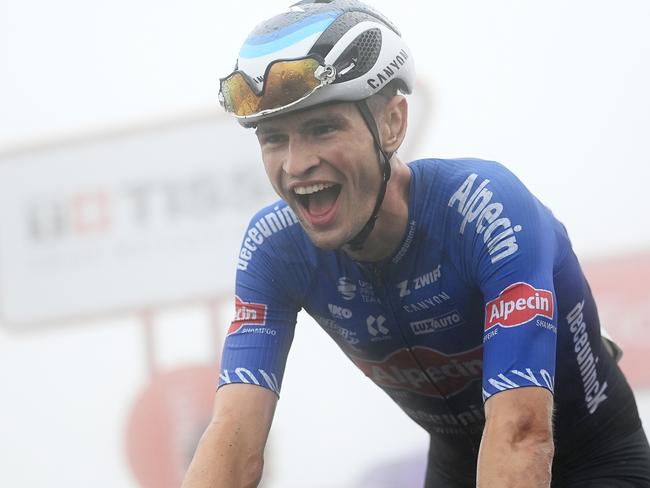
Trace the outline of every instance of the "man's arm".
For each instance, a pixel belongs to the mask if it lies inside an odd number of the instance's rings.
[[[535,488],[549,488],[551,477],[551,469],[554,451],[552,422],[553,400],[551,392],[543,388],[535,387],[526,387],[504,391],[489,398],[485,404],[486,422],[480,449],[477,474],[478,488],[501,488],[520,487]]]
[[[213,418],[200,440],[193,459],[184,480],[182,488],[242,488],[257,487],[262,475],[264,450],[277,402],[277,395],[271,391],[255,385],[241,384],[234,384],[221,387],[215,397]]]

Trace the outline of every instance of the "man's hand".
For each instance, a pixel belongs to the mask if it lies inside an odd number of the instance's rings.
[[[553,406],[553,398],[551,392],[543,388],[535,387],[524,387],[501,392],[488,399],[485,405],[486,421],[480,449],[477,474],[478,488],[502,488],[519,487],[534,488],[549,487],[551,479],[551,469],[554,451],[552,418]]]
[[[181,488],[256,488],[262,475],[264,449],[277,403],[277,396],[271,391],[255,385],[239,384],[222,386],[216,393],[213,418],[203,435],[200,441]]]

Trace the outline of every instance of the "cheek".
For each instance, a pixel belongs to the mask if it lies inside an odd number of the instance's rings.
[[[264,166],[265,171],[269,180],[277,193],[281,184],[282,173],[281,168],[282,170],[281,160],[275,155],[262,153],[262,159]]]

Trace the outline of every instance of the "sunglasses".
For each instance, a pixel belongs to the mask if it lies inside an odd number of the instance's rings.
[[[246,74],[238,70],[220,80],[219,101],[226,111],[239,118],[249,118],[268,115],[300,103],[322,87],[332,83],[337,78],[337,71],[334,66],[326,65],[323,60],[313,56],[289,60],[278,60],[269,65],[265,71],[263,89],[258,92],[252,79]]]

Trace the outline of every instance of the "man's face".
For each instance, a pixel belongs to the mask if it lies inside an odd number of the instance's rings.
[[[278,195],[287,202],[297,215],[304,229],[317,247],[330,250],[339,248],[354,237],[363,227],[372,213],[380,186],[381,174],[376,150],[370,133],[355,105],[351,103],[340,103],[289,114],[264,121],[258,125],[257,134],[267,175]]]

